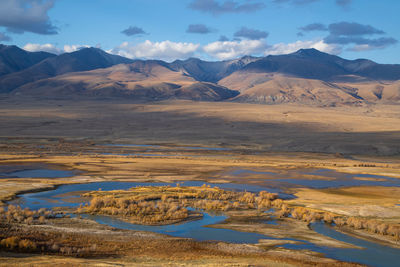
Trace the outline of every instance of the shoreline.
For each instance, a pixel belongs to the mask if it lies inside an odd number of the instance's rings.
[[[333,226],[334,229],[339,232],[357,238],[373,243],[378,243],[378,244],[398,249],[400,249],[400,241],[396,241],[394,240],[390,237],[384,238],[384,236],[376,234],[371,233],[367,233],[369,232],[365,230],[354,230],[348,227],[343,227]]]
[[[161,226],[176,225],[183,224],[188,222],[200,220],[203,218],[203,214],[199,213],[197,215],[195,214],[190,214],[193,216],[189,216],[183,220],[179,220],[173,221],[172,222],[168,221],[164,223],[157,223],[153,224],[145,223],[139,221],[133,220],[129,220],[129,218],[120,216],[116,216],[112,215],[97,213],[74,213],[78,216],[83,214],[87,215],[91,215],[98,216],[96,215],[104,216],[112,218],[115,218],[124,222],[126,222],[132,224],[147,226]],[[91,221],[92,219],[87,218]]]

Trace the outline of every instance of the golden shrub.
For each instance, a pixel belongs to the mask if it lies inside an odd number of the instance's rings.
[[[18,247],[18,246],[20,239],[17,237],[14,236],[1,240],[0,244],[1,246],[11,250],[13,250]]]
[[[21,240],[20,240],[18,244],[20,250],[21,250],[29,252],[35,251],[37,248],[36,243],[32,241],[25,239]]]

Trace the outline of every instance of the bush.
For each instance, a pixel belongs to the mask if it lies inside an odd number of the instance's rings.
[[[324,222],[328,224],[332,224],[334,221],[334,217],[333,215],[329,213],[325,213],[323,216],[323,218]]]
[[[20,239],[17,237],[14,236],[1,240],[0,245],[1,243],[1,246],[6,248],[10,250],[13,250],[18,247],[18,246]]]
[[[44,224],[46,219],[45,218],[44,216],[40,216],[38,219],[38,221],[40,224]]]
[[[269,208],[272,204],[272,200],[279,207],[283,204],[282,200],[277,199],[277,194],[269,193],[265,191],[261,191],[258,195],[250,192],[242,192],[226,191],[216,187],[212,188],[205,185],[201,187],[172,187],[168,186],[152,187],[138,187],[127,190],[119,190],[107,192],[93,192],[85,194],[85,196],[93,197],[88,206],[80,206],[76,211],[80,213],[95,213],[118,216],[126,218],[130,221],[150,224],[174,222],[187,218],[190,212],[185,207],[192,207],[204,210],[210,210],[227,211],[233,209],[259,209]]]
[[[336,218],[334,219],[334,223],[338,226],[344,226],[346,223],[346,219],[341,217]]]
[[[20,240],[18,244],[20,250],[24,251],[29,252],[35,251],[37,248],[36,243],[32,241],[25,239],[21,240]]]

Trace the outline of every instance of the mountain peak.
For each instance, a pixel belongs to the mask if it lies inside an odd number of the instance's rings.
[[[22,49],[15,45],[8,45],[0,44],[0,50],[6,50],[11,49],[21,51],[26,51]]]
[[[32,66],[47,58],[55,56],[55,55],[45,52],[30,52],[20,48],[14,45],[6,45],[0,44],[0,76],[9,74],[23,70]]]
[[[75,51],[69,53],[71,54],[73,53],[75,54],[89,52],[96,52],[101,54],[105,53],[107,53],[102,50],[98,48],[92,47],[81,47],[83,48],[79,48]]]
[[[322,52],[314,48],[310,48],[306,49],[300,49],[297,51],[293,53],[293,55],[306,56],[312,56],[325,55],[329,55],[329,54]]]

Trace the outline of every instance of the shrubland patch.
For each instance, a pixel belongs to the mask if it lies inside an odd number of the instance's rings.
[[[96,191],[85,194],[84,196],[92,198],[89,204],[83,205],[76,210],[79,213],[102,214],[121,217],[128,221],[145,224],[168,224],[175,223],[186,220],[200,218],[201,214],[197,210],[216,211],[245,210],[252,209],[264,210],[274,206],[281,206],[281,201],[276,194],[263,191],[257,194],[249,192],[237,192],[224,190],[217,187],[212,187],[205,185],[201,187],[185,187],[177,185],[177,187],[165,186],[161,186],[157,187],[153,186],[137,187],[126,190],[109,191],[105,192],[100,191]],[[192,208],[196,210],[188,209]]]

